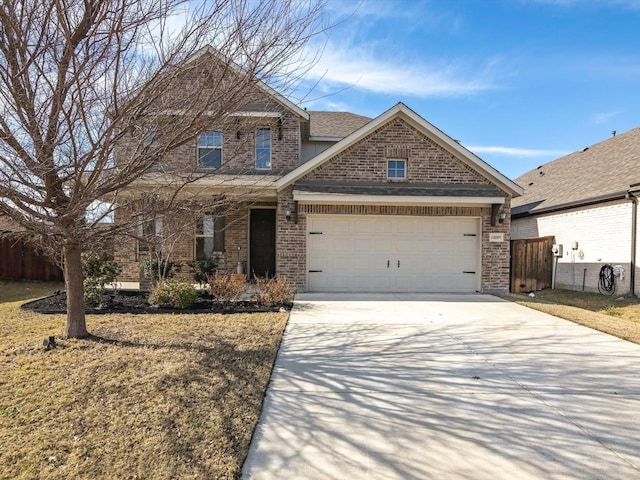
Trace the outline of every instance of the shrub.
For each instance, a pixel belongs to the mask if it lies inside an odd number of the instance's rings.
[[[218,257],[214,257],[206,259],[187,262],[187,264],[190,268],[195,282],[201,285],[208,284],[215,274],[219,261]]]
[[[248,286],[244,279],[245,278],[235,277],[231,275],[223,275],[216,273],[209,281],[210,292],[216,301],[223,302],[231,302],[235,301],[246,291]]]
[[[116,262],[108,259],[104,256],[98,255],[94,253],[83,253],[82,257],[82,261],[84,277],[84,297],[87,302],[96,304],[100,303],[101,298],[106,286],[110,284],[115,284],[116,278],[122,271],[122,267]]]
[[[265,279],[254,277],[259,290],[254,297],[258,302],[266,306],[271,307],[278,305],[291,303],[293,301],[295,293],[295,286],[284,277],[278,277]]]
[[[158,256],[140,262],[140,268],[143,276],[148,279],[154,284],[173,277],[177,273],[181,271],[182,265],[178,262],[174,262],[164,258],[162,256]]]
[[[195,304],[197,297],[197,292],[195,287],[191,284],[185,281],[180,281],[166,280],[158,283],[149,295],[149,304],[158,307],[166,307],[182,309],[186,309]]]

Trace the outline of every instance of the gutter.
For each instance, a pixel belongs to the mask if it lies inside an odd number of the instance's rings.
[[[344,137],[321,136],[311,136],[311,134],[308,138],[309,141],[326,142],[334,142],[336,143],[342,140]]]
[[[537,209],[520,213],[512,214],[511,218],[513,219],[534,216],[540,214],[549,213],[579,207],[592,205],[609,201],[629,199],[629,190],[626,191],[611,193],[579,200]]]

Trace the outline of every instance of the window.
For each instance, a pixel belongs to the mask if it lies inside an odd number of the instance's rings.
[[[207,169],[215,169],[220,167],[222,163],[222,131],[207,131],[200,134],[198,138],[197,149],[198,164],[200,168]]]
[[[157,214],[156,216],[155,214],[154,224],[155,236],[157,239],[161,239],[163,230],[163,216],[159,214]]]
[[[87,208],[85,214],[86,221],[90,223],[94,223],[111,224],[115,223],[115,207],[114,203],[95,200]]]
[[[196,259],[200,260],[210,258],[214,249],[214,223],[215,225],[214,217],[210,215],[206,215],[197,222],[195,245],[195,252]]]
[[[204,215],[197,223],[196,227],[195,242],[195,260],[201,260],[211,258],[214,252],[219,252],[224,250],[224,216]]]
[[[387,160],[387,179],[406,179],[406,160],[402,159],[398,160],[399,159]]]
[[[138,259],[144,258],[150,253],[160,251],[162,247],[163,215],[157,214],[151,220],[147,220],[137,225],[138,245]]]
[[[266,170],[267,169],[271,169],[271,128],[258,128],[256,131],[256,169]]]

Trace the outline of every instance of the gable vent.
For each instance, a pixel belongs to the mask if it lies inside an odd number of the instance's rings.
[[[405,145],[387,145],[385,148],[385,156],[388,158],[403,158],[408,159],[410,154],[410,147]]]

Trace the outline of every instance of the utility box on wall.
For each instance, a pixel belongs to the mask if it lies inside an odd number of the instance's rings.
[[[554,244],[552,247],[552,251],[554,256],[557,257],[562,257],[563,255],[563,245],[561,244]]]

